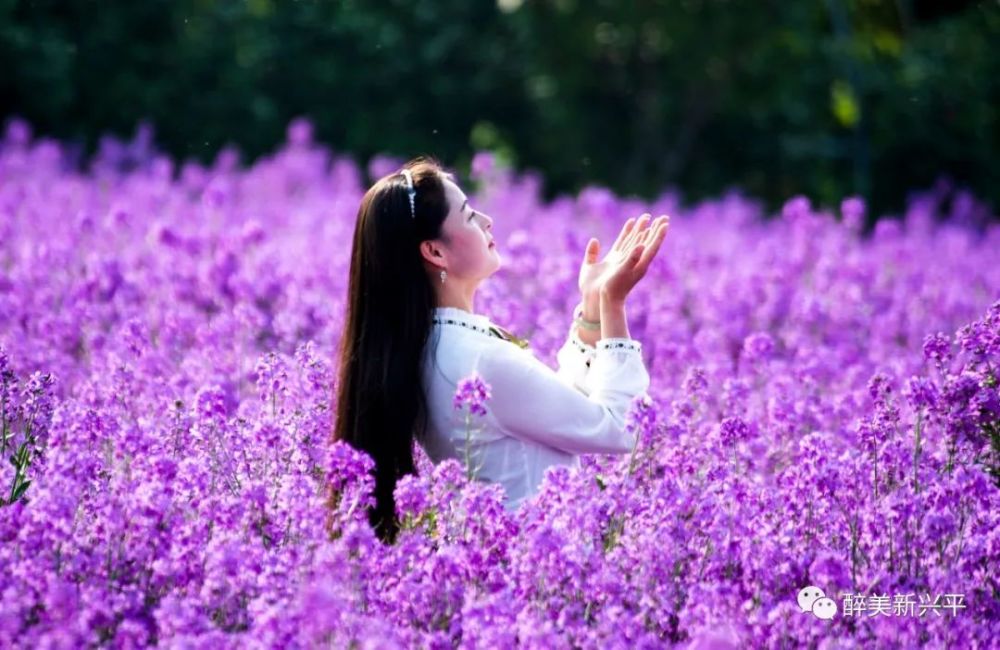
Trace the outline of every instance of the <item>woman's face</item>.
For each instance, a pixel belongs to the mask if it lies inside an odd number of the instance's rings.
[[[442,179],[449,207],[449,212],[442,225],[442,237],[431,246],[440,256],[435,262],[447,269],[448,277],[457,280],[477,281],[488,277],[500,268],[500,258],[493,240],[492,229],[492,219],[485,214],[477,211],[470,205],[464,192],[450,179]]]

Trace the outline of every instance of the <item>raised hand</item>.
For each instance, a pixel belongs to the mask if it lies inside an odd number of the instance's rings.
[[[669,216],[663,215],[650,222],[650,215],[644,214],[632,225],[627,221],[610,252],[602,262],[604,266],[594,281],[606,298],[614,302],[623,302],[631,290],[645,274],[649,265],[657,253],[669,227]],[[588,243],[588,253],[592,246]]]
[[[603,260],[598,261],[600,250],[599,240],[595,238],[590,239],[586,248],[583,262],[580,269],[578,284],[586,306],[588,300],[592,300],[595,307],[599,291],[608,275],[609,269],[616,267],[623,257],[620,249],[621,245],[637,227],[641,229],[649,221],[649,213],[642,215],[639,219],[629,218],[623,226],[613,246]]]

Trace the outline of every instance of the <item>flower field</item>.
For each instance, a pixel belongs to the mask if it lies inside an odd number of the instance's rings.
[[[371,460],[329,440],[334,377],[354,219],[368,179],[392,171],[401,161],[378,156],[367,170],[315,143],[308,122],[292,122],[285,145],[247,167],[227,148],[209,166],[173,161],[152,148],[147,130],[128,143],[108,138],[82,169],[69,146],[33,135],[27,123],[12,121],[0,141],[0,404],[3,456],[0,492],[0,647],[351,648],[738,648],[997,647],[1000,618],[1000,223],[972,196],[943,184],[913,194],[904,213],[864,229],[865,204],[852,196],[830,210],[793,196],[775,216],[736,191],[688,207],[669,189],[650,204],[597,188],[543,202],[537,174],[514,175],[484,153],[474,158],[471,204],[492,216],[503,268],[478,293],[476,310],[529,340],[534,354],[551,365],[568,332],[584,245],[594,235],[607,247],[627,216],[670,214],[672,226],[659,255],[627,303],[631,335],[641,341],[652,380],[649,403],[635,402],[628,422],[640,440],[630,456],[585,456],[580,472],[550,471],[539,494],[514,513],[504,510],[501,488],[467,480],[464,464],[419,458],[420,475],[399,482],[396,507],[403,528],[395,545],[382,545],[367,524]],[[488,387],[469,383],[455,401],[474,418],[488,405]],[[800,590],[819,587],[837,608],[831,619],[803,605]]]

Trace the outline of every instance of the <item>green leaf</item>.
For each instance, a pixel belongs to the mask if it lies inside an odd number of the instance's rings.
[[[854,91],[851,85],[838,79],[831,86],[831,111],[839,123],[845,127],[852,128],[857,124],[860,118],[860,107]]]
[[[20,499],[31,483],[31,481],[29,480],[18,486],[15,490],[12,498],[11,503],[15,502]]]

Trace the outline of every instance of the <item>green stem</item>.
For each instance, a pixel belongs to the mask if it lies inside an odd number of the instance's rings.
[[[471,432],[471,417],[469,411],[466,409],[465,418],[465,455],[466,475],[467,481],[472,479],[471,459],[470,456]]]
[[[915,495],[919,493],[919,486],[918,469],[921,450],[922,418],[924,410],[920,409],[917,415],[917,421],[915,427],[915,442],[913,458],[913,486]]]
[[[8,505],[14,503],[16,497],[19,489],[25,478],[25,469],[27,464],[28,446],[31,440],[29,438],[22,443],[15,454],[15,474],[11,486],[10,496],[7,501]]]
[[[634,470],[635,462],[637,451],[639,444],[639,433],[635,431],[635,440],[631,451],[630,456],[626,477],[631,476]]]
[[[877,445],[872,455],[873,471],[873,483],[874,497],[877,502],[878,498],[878,472],[877,449]]]
[[[7,383],[4,379],[0,385],[0,396],[2,396],[2,401],[0,401],[0,422],[2,422],[2,426],[0,426],[0,461],[6,455],[6,451],[8,440],[8,423],[6,417],[7,393]]]
[[[857,579],[858,547],[858,537],[856,527],[853,522],[849,522],[849,527],[851,535],[851,560],[852,562],[851,571],[852,591],[857,589]]]

